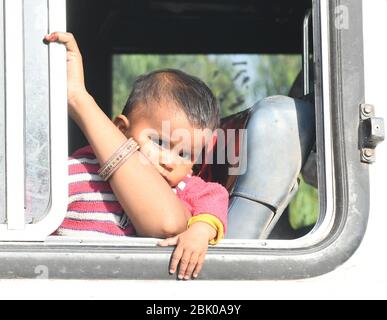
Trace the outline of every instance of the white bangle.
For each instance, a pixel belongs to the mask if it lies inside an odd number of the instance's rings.
[[[130,138],[120,147],[98,171],[98,173],[103,180],[106,181],[112,176],[114,172],[120,168],[126,161],[130,157],[140,148],[136,141],[132,138]]]

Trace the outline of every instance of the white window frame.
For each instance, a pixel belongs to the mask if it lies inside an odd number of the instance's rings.
[[[6,130],[5,146],[6,152],[6,214],[7,220],[5,224],[0,225],[0,241],[43,241],[58,228],[66,214],[68,186],[67,179],[67,159],[68,155],[67,140],[67,95],[66,54],[65,49],[62,45],[50,44],[49,49],[49,73],[50,83],[49,87],[50,105],[50,128],[56,128],[50,132],[51,187],[50,209],[45,218],[34,224],[25,224],[25,208],[24,131],[24,103],[24,40],[23,17],[23,0],[4,0],[4,10],[5,60]],[[48,0],[49,32],[66,30],[66,0]]]

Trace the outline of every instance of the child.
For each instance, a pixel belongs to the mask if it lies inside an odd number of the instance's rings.
[[[192,167],[203,149],[211,140],[208,130],[215,130],[219,121],[219,109],[215,98],[206,85],[198,79],[176,70],[167,70],[155,72],[138,79],[122,114],[116,118],[113,124],[100,109],[86,90],[84,83],[82,59],[74,37],[70,34],[57,32],[45,37],[46,42],[58,42],[66,45],[67,53],[69,114],[82,130],[91,145],[76,152],[70,162],[70,201],[65,221],[57,231],[58,235],[71,235],[103,233],[113,236],[137,235],[141,236],[167,238],[159,244],[165,246],[176,245],[170,265],[170,272],[174,274],[179,263],[179,280],[198,276],[203,264],[209,241],[214,244],[221,239],[225,230],[228,204],[228,193],[220,184],[207,183],[197,177],[191,177]],[[96,173],[109,180],[109,184],[103,181]]]

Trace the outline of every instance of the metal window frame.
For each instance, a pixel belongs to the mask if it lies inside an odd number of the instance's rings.
[[[50,102],[50,128],[55,127],[55,131],[50,129],[51,189],[56,191],[51,193],[50,204],[50,210],[46,217],[37,223],[33,224],[25,224],[24,149],[24,121],[23,117],[24,113],[24,47],[23,12],[23,0],[4,0],[5,16],[5,71],[6,93],[6,205],[7,223],[0,225],[0,241],[43,241],[56,230],[63,220],[66,212],[67,198],[67,122],[63,120],[67,118],[66,55],[64,47],[57,44],[51,44],[49,48],[49,58],[50,86],[49,90]],[[66,11],[65,0],[47,0],[49,15],[49,32],[66,29]]]
[[[4,26],[5,42],[5,71],[6,115],[5,128],[6,126],[6,205],[7,219],[7,229],[10,231],[23,231],[25,226],[24,217],[24,205],[25,201],[24,194],[24,126],[24,72],[23,68],[24,64],[23,25],[23,0],[4,0],[4,18],[5,22]]]
[[[0,223],[4,222],[6,217],[5,214],[6,209],[5,190],[5,135],[5,75],[4,71],[5,67],[4,62],[5,62],[4,41],[4,36],[0,40],[0,87],[0,124],[2,120],[0,128],[0,154],[3,154],[4,158],[0,164],[0,171],[3,173],[0,176],[0,184],[4,188],[0,195]],[[4,35],[4,0],[0,0],[0,13],[1,17],[0,30],[0,34]]]
[[[332,271],[349,259],[359,246],[366,230],[369,210],[369,192],[368,165],[362,164],[359,159],[357,142],[359,117],[357,105],[364,102],[364,70],[362,35],[362,23],[353,25],[351,29],[343,31],[335,29],[332,22],[335,16],[335,6],[346,5],[350,10],[353,21],[362,21],[362,0],[314,0],[314,19],[322,29],[314,32],[319,49],[315,56],[316,70],[316,97],[319,162],[319,184],[324,212],[319,222],[319,227],[306,237],[292,241],[244,241],[228,240],[215,247],[209,249],[204,268],[199,279],[213,280],[285,280],[315,277]],[[0,277],[12,278],[16,277],[33,278],[37,276],[35,272],[37,266],[44,265],[49,279],[177,279],[167,273],[172,248],[157,248],[155,239],[142,239],[138,238],[106,241],[83,241],[67,238],[51,237],[42,244],[0,244]]]

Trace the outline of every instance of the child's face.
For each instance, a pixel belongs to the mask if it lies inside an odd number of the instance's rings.
[[[174,102],[160,100],[159,102],[152,102],[145,106],[140,105],[127,117],[120,115],[115,120],[116,125],[128,138],[133,137],[138,143],[141,151],[152,163],[169,184],[173,187],[183,180],[187,175],[192,173],[192,168],[197,160],[206,144],[211,140],[212,134],[211,130],[207,129],[199,129],[192,126],[184,112],[176,106]]]

